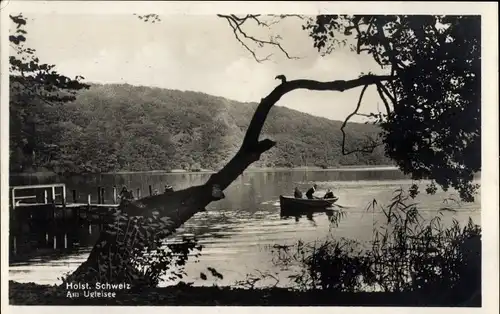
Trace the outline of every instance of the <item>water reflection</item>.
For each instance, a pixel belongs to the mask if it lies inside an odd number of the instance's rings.
[[[294,219],[294,221],[298,223],[303,219],[307,219],[312,225],[317,226],[316,219],[319,217],[326,217],[327,221],[331,224],[331,227],[337,227],[341,220],[345,217],[347,213],[339,208],[335,208],[319,209],[309,208],[311,209],[297,210],[287,210],[281,209],[280,214],[280,218],[285,220],[290,219]]]
[[[383,213],[366,211],[367,205],[375,198],[381,203],[391,199],[394,189],[412,184],[400,172],[395,171],[298,171],[248,172],[241,176],[228,187],[225,199],[208,205],[206,212],[195,214],[174,236],[195,235],[204,247],[198,263],[189,262],[185,269],[190,276],[186,280],[201,284],[211,284],[196,277],[210,265],[224,274],[224,280],[217,283],[232,285],[256,268],[262,271],[275,271],[270,253],[265,247],[276,245],[293,245],[299,240],[307,242],[324,238],[328,236],[349,238],[365,241],[371,240],[373,224],[383,221]],[[16,254],[11,254],[10,276],[12,280],[55,283],[61,275],[74,269],[86,258],[99,232],[99,224],[77,219],[63,224],[50,224],[19,218],[22,222],[14,233],[18,235],[15,240],[11,236],[10,249],[16,241]],[[112,200],[112,187],[125,185],[133,190],[140,189],[142,194],[148,193],[149,187],[160,189],[167,184],[172,185],[175,190],[204,183],[210,174],[201,173],[189,174],[173,174],[155,173],[151,174],[130,174],[65,177],[39,177],[33,176],[11,177],[11,184],[16,185],[20,184],[65,183],[68,190],[76,189],[81,200],[89,193],[97,200],[97,186],[105,187],[106,201]],[[319,184],[319,193],[332,187],[342,209],[319,212],[285,213],[280,210],[279,195],[292,195],[296,185],[304,191],[313,183]],[[455,219],[464,224],[471,215],[476,223],[480,223],[480,205],[479,199],[474,203],[457,205],[451,202],[445,205],[457,211],[447,211],[443,218],[443,226]],[[432,196],[421,194],[415,201],[419,203],[420,212],[426,219],[434,216],[448,193],[441,192]]]
[[[217,212],[215,211],[210,211],[198,214],[189,221],[183,227],[178,230],[178,234],[191,234],[195,236],[199,239],[214,238],[219,239],[228,237],[234,229],[238,226],[239,222],[235,217],[238,212],[224,211]]]

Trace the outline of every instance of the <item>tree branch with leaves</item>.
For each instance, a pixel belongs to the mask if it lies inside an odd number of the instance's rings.
[[[83,83],[83,77],[79,76],[72,79],[57,72],[54,65],[43,63],[38,58],[34,49],[25,46],[27,32],[26,27],[28,19],[21,14],[9,16],[14,26],[10,31],[9,41],[11,50],[9,58],[10,110],[10,138],[11,170],[37,169],[38,165],[38,152],[58,146],[46,138],[38,136],[43,133],[50,133],[50,130],[44,130],[42,125],[52,125],[59,122],[55,119],[49,123],[39,123],[50,118],[41,108],[50,108],[53,112],[57,111],[57,107],[74,100],[78,91],[89,88],[87,84]]]

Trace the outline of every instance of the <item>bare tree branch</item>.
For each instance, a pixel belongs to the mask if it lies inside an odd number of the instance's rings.
[[[295,14],[269,15],[277,18],[273,21],[267,22],[262,20],[262,15],[258,14],[248,14],[243,17],[239,17],[233,14],[227,15],[221,14],[217,14],[218,17],[226,19],[226,20],[232,29],[236,39],[253,57],[256,61],[260,63],[269,59],[274,54],[270,54],[263,58],[258,57],[257,53],[243,40],[247,40],[257,44],[258,48],[262,48],[265,46],[271,46],[278,49],[289,59],[299,59],[298,57],[292,56],[286,50],[278,40],[282,38],[279,35],[275,37],[271,37],[270,39],[260,39],[250,35],[243,29],[243,25],[248,21],[252,21],[256,22],[257,26],[269,28],[284,19],[293,17],[294,18],[304,19],[304,16]],[[149,14],[143,15],[133,14],[141,20],[145,22],[149,22],[153,23],[162,21],[161,20],[158,14]]]
[[[308,80],[302,79],[289,81],[285,81],[274,89],[267,97],[262,100],[251,121],[244,140],[244,145],[257,142],[257,140],[263,125],[260,121],[264,121],[271,108],[281,97],[287,93],[297,89],[305,89],[319,91],[343,91],[366,85],[372,85],[378,82],[394,80],[395,77],[388,76],[366,75],[359,78],[347,81],[340,80],[325,82],[321,82],[313,80]]]
[[[391,94],[387,88],[386,86],[385,86],[381,83],[377,84],[379,85],[381,90],[389,99],[394,106],[397,102],[395,96],[391,95]]]
[[[354,115],[358,114],[364,94],[369,85],[365,85],[361,91],[357,105],[354,111],[346,117],[340,129],[343,135],[342,138],[342,154],[345,155],[351,154],[356,152],[360,152],[371,153],[377,147],[383,145],[380,143],[373,143],[367,147],[350,151],[346,151],[345,145],[346,135],[345,130],[344,130],[348,122]]]
[[[384,95],[382,84],[378,83],[375,85],[377,86],[377,90],[379,94],[379,95],[383,102],[386,109],[387,116],[388,115],[389,115],[391,111],[389,104],[387,100]]]
[[[265,46],[272,46],[279,49],[288,59],[298,59],[298,57],[291,56],[279,42],[274,38],[268,40],[260,39],[250,35],[242,29],[243,24],[249,20],[255,21],[257,25],[269,28],[272,25],[277,23],[278,21],[267,23],[259,19],[260,15],[253,15],[249,14],[244,17],[239,17],[235,15],[230,15],[218,14],[217,16],[225,19],[233,30],[233,32],[236,38],[245,49],[250,52],[256,61],[260,63],[269,59],[272,54],[271,54],[264,58],[257,57],[256,52],[249,47],[242,39],[246,39],[251,41],[258,45],[259,49]],[[287,17],[287,14],[279,17],[282,18]]]
[[[396,86],[393,80],[390,84],[394,97],[394,98],[393,104],[395,105],[396,104],[397,94]],[[391,76],[395,76],[396,74],[396,68],[393,66],[391,66]]]

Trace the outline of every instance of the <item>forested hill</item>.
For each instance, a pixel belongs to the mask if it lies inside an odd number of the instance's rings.
[[[122,84],[92,84],[91,89],[80,92],[74,102],[55,107],[40,102],[36,107],[36,150],[32,157],[23,152],[19,127],[11,122],[11,172],[52,169],[58,172],[98,172],[185,169],[218,169],[235,153],[239,146],[257,104],[253,103],[242,103],[197,92],[187,92]],[[252,167],[287,167],[310,166],[331,167],[343,165],[387,165],[391,162],[383,156],[383,148],[379,147],[374,153],[342,155],[341,150],[342,135],[340,130],[341,122],[316,117],[282,107],[273,107],[264,127],[263,135],[277,141],[278,145],[266,153]],[[373,125],[348,124],[347,147],[352,149],[365,142],[367,136],[376,134],[377,130]],[[14,117],[16,110],[11,110],[11,121]]]

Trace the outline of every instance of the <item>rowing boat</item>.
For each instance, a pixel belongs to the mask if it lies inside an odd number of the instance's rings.
[[[286,196],[280,195],[280,206],[282,210],[298,209],[303,210],[312,210],[325,209],[331,207],[339,198],[319,199],[309,199],[297,198],[290,196]]]

